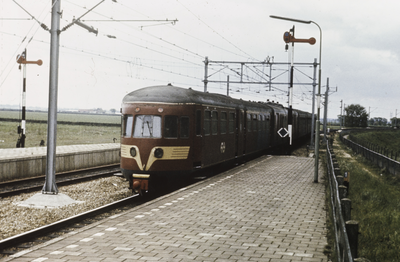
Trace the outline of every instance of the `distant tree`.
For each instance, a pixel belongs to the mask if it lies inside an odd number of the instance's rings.
[[[368,126],[374,126],[375,124],[375,118],[370,118],[368,121]]]
[[[362,106],[358,104],[351,104],[345,108],[345,126],[348,127],[367,127],[368,114],[365,108]]]
[[[343,115],[338,115],[338,120],[337,120],[339,125],[343,125],[344,123],[345,116]]]
[[[104,114],[105,112],[106,111],[101,108],[98,108],[95,110],[97,114]]]
[[[375,117],[368,120],[368,125],[371,126],[387,126],[388,122],[389,121],[385,118],[379,117]]]
[[[397,126],[395,127],[400,127],[400,118],[393,117],[392,119],[391,117],[391,124],[393,127]]]
[[[110,109],[110,111],[113,115],[114,114],[116,113],[116,109]]]

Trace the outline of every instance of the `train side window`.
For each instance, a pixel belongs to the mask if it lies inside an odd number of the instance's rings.
[[[122,136],[125,137],[130,137],[132,136],[133,120],[133,116],[131,115],[124,115],[123,118],[123,123]]]
[[[137,138],[161,138],[161,116],[147,115],[136,115],[135,117],[135,121],[133,133],[133,136]]]
[[[210,129],[211,123],[211,111],[206,110],[204,116],[204,134],[206,135],[210,135],[211,131],[211,127]]]
[[[221,134],[226,134],[227,132],[227,114],[226,112],[222,112],[221,114],[220,121],[220,130]]]
[[[247,114],[247,132],[251,132],[252,117],[251,114]]]
[[[280,128],[279,115],[280,114],[276,113],[275,124],[275,126],[278,130]]]
[[[212,126],[212,135],[214,135],[218,134],[218,112],[216,111],[212,111],[212,120],[211,118]]]
[[[177,138],[178,136],[178,116],[165,116],[164,121],[164,137],[167,138]]]
[[[258,115],[254,114],[252,116],[252,129],[253,131],[257,131],[258,130],[257,127],[257,116]]]
[[[234,133],[235,127],[234,129],[235,125],[235,113],[229,113],[229,132],[230,134]]]
[[[189,117],[187,116],[182,116],[180,120],[180,138],[189,138]]]
[[[262,129],[263,121],[262,123],[263,120],[261,115],[258,115],[258,121],[259,119],[258,124],[258,130],[261,131],[262,131]]]
[[[201,135],[201,110],[197,110],[196,113],[196,135]]]
[[[263,131],[267,130],[267,122],[268,120],[266,115],[263,115]]]

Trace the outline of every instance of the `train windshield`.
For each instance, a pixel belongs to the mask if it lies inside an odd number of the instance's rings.
[[[136,115],[135,117],[134,130],[133,137],[140,138],[161,138],[161,118],[160,116],[148,115]]]

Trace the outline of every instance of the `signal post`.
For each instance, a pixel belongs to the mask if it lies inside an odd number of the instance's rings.
[[[21,64],[23,64],[23,83],[22,104],[22,115],[21,124],[18,128],[18,133],[20,136],[17,142],[16,147],[19,148],[25,148],[26,128],[26,76],[26,64],[36,64],[40,66],[43,64],[42,60],[32,61],[27,61],[27,52],[26,48],[22,54],[17,56],[17,61],[20,65],[19,69],[21,69]]]

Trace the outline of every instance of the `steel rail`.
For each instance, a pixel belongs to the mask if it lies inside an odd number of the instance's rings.
[[[63,180],[57,181],[57,185],[64,186],[81,182],[91,180],[93,180],[98,178],[111,176],[120,169],[118,164],[111,165],[101,166],[93,168],[83,169],[60,173],[56,174],[57,178]],[[2,198],[24,193],[25,193],[43,189],[43,184],[39,185],[35,185],[26,187],[22,187],[17,189],[7,190],[0,193],[0,198]],[[41,177],[36,177],[10,181],[0,183],[0,188],[13,187],[23,183],[38,183],[44,181],[45,176],[39,176]],[[67,178],[75,175],[79,175],[83,173],[89,173],[87,172],[100,172],[100,173],[93,174],[80,177],[76,178]],[[108,169],[107,171],[101,172],[100,171],[104,169]]]
[[[66,226],[85,220],[83,219],[91,218],[95,216],[109,211],[117,208],[124,205],[131,204],[132,200],[139,196],[139,194],[134,195],[114,202],[74,216],[64,219],[58,221],[51,224],[34,229],[27,232],[23,233],[1,240],[0,241],[0,250],[3,250],[17,244],[29,242],[31,240],[52,232],[59,230],[57,229],[68,227]]]

